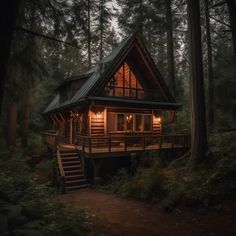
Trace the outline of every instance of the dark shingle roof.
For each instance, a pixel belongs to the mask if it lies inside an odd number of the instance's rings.
[[[44,114],[61,108],[67,106],[71,105],[77,102],[81,99],[85,97],[90,90],[99,79],[104,72],[107,68],[108,65],[113,62],[113,61],[122,50],[127,43],[132,37],[133,36],[129,36],[129,37],[122,41],[117,48],[116,48],[106,57],[98,64],[94,67],[89,70],[84,74],[79,76],[84,77],[88,76],[88,77],[85,82],[81,87],[71,99],[63,103],[59,104],[59,95],[57,94],[53,100],[44,111]]]
[[[59,96],[58,94],[45,110],[43,114],[54,111],[64,109],[68,107],[79,103],[85,100],[87,97],[92,95],[92,90],[96,89],[97,85],[101,82],[101,78],[108,72],[109,74],[112,67],[111,65],[116,65],[119,61],[121,57],[126,51],[127,48],[129,48],[137,37],[135,34],[123,40],[118,47],[113,50],[111,54],[110,54],[94,67],[81,76],[87,77],[82,85],[71,99],[67,101],[60,104],[59,101]],[[140,46],[144,47],[144,51],[149,59],[149,63],[151,63],[154,69],[158,74],[160,80],[161,86],[165,91],[168,98],[168,101],[174,105],[176,102],[166,85],[161,76],[152,59],[150,55],[141,42]]]

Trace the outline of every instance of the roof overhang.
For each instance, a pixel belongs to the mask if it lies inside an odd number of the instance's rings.
[[[145,108],[153,109],[172,110],[182,110],[182,105],[179,103],[174,103],[158,102],[154,101],[138,100],[125,99],[121,98],[109,97],[96,97],[91,96],[87,97],[87,100],[92,102],[93,101],[95,105],[109,105],[126,107]]]

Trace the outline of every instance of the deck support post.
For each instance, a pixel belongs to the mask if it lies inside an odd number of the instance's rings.
[[[94,172],[94,183],[95,185],[99,183],[101,179],[99,175],[99,172],[101,167],[104,160],[102,159],[93,159],[92,161]]]
[[[70,136],[69,141],[71,145],[72,143],[72,134],[73,136],[72,132],[73,134],[72,127],[73,127],[72,122],[72,118],[70,118]]]

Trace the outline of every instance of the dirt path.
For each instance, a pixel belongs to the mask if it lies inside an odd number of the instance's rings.
[[[101,193],[94,190],[89,190],[81,192],[68,194],[60,196],[56,199],[61,203],[84,209],[97,216],[100,222],[104,225],[104,229],[99,231],[95,236],[236,236],[236,215],[232,208],[224,211],[224,213],[199,214],[188,212],[178,215],[170,214],[155,206],[145,203],[133,200],[122,198],[115,195],[110,195]]]

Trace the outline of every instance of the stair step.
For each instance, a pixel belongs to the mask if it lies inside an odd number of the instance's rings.
[[[86,182],[86,179],[84,178],[82,179],[70,180],[66,180],[65,183],[68,184],[81,183]]]
[[[64,152],[60,152],[60,155],[63,156],[79,156],[79,153],[75,152],[77,153],[68,152],[62,153]]]
[[[78,172],[82,173],[82,169],[78,170],[65,170],[65,174],[77,173]]]
[[[75,192],[85,188],[87,188],[91,185],[88,184],[83,172],[82,165],[80,158],[80,154],[77,149],[75,150],[71,149],[67,149],[62,147],[59,149],[62,163],[65,174],[65,188],[66,192]]]
[[[70,192],[71,191],[75,190],[75,191],[80,189],[87,188],[91,185],[88,184],[84,184],[84,185],[68,186],[67,185],[66,190]]]
[[[84,175],[82,174],[78,175],[73,175],[65,176],[65,179],[80,178],[84,178]]]
[[[79,157],[77,156],[73,156],[65,157],[61,156],[61,159],[64,160],[78,160]]]
[[[79,164],[77,163],[81,164],[80,160],[72,161],[66,161],[62,160],[63,164]]]
[[[66,172],[66,169],[79,169],[80,170],[82,166],[80,165],[72,165],[70,166],[63,166],[63,167]]]

